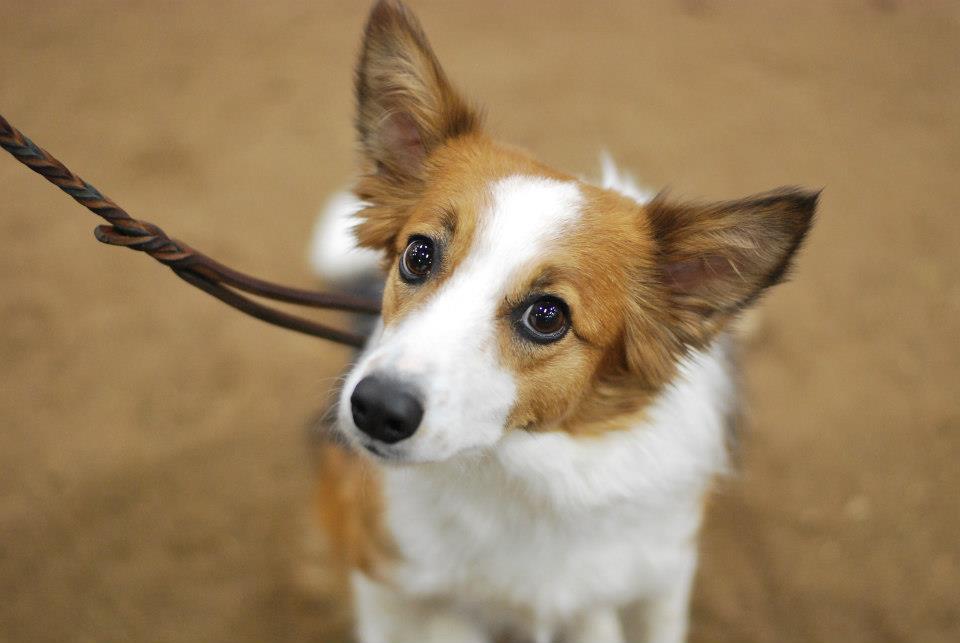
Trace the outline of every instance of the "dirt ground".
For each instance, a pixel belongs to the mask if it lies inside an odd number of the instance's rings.
[[[954,1],[844,1],[455,2],[412,0],[452,77],[488,109],[491,130],[569,171],[592,173],[602,146],[649,183],[687,196],[732,197],[790,183],[825,187],[819,220],[792,282],[769,297],[744,360],[749,423],[740,474],[722,485],[703,535],[703,560],[693,607],[693,642],[952,642],[960,639],[960,214],[960,9]],[[94,218],[4,154],[0,160],[0,640],[5,642],[156,641],[346,641],[348,617],[341,591],[328,579],[309,519],[312,467],[304,433],[349,352],[245,318],[184,285],[151,260],[93,242]],[[349,180],[352,164],[351,67],[367,5],[363,2],[0,2],[0,112],[125,207],[232,265],[286,283],[312,285],[304,250],[314,214],[326,195]]]

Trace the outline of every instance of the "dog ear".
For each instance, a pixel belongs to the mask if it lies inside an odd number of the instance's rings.
[[[357,129],[364,156],[372,163],[375,172],[388,180],[399,182],[422,179],[424,162],[432,150],[448,138],[462,135],[477,129],[479,119],[452,87],[440,65],[417,19],[402,3],[396,0],[380,0],[372,10],[366,26],[361,54],[356,73]]]
[[[811,226],[819,194],[797,188],[783,188],[738,200],[707,205],[671,204],[666,198],[657,197],[646,209],[658,248],[657,269],[669,299],[673,327],[680,343],[702,347],[731,316],[753,302],[768,288],[782,281],[788,273],[792,259]]]
[[[413,205],[423,190],[427,161],[432,151],[448,139],[479,130],[479,117],[453,89],[415,16],[399,0],[379,0],[372,10],[367,23],[355,80],[357,107],[356,125],[361,149],[367,168],[355,190],[358,196],[370,206],[359,214],[360,223],[354,228],[359,244],[367,247],[390,250]]]

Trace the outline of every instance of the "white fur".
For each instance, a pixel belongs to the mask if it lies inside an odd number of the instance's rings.
[[[714,475],[725,470],[724,421],[734,394],[725,356],[727,337],[720,337],[709,350],[686,357],[674,382],[653,402],[644,421],[620,431],[592,437],[502,430],[516,388],[510,373],[497,364],[494,310],[512,276],[579,219],[581,196],[575,184],[515,177],[492,186],[490,204],[471,253],[432,299],[394,327],[379,331],[347,380],[340,409],[341,428],[356,440],[361,439],[349,416],[349,393],[362,376],[379,369],[423,381],[427,409],[422,428],[390,455],[419,464],[382,467],[386,526],[399,550],[398,562],[389,572],[387,585],[356,574],[353,583],[361,643],[492,643],[505,626],[538,643],[680,643],[685,637],[688,598],[696,565],[696,542],[704,497]],[[651,196],[605,162],[604,184],[642,202]]]
[[[506,418],[514,404],[516,386],[512,373],[500,364],[495,333],[499,304],[516,274],[540,256],[542,250],[580,218],[583,199],[577,184],[542,178],[516,176],[500,180],[490,187],[489,206],[479,215],[477,232],[470,251],[454,274],[420,308],[377,335],[346,381],[340,404],[341,426],[345,433],[362,443],[367,439],[354,427],[349,410],[349,395],[361,378],[376,372],[417,386],[424,399],[425,416],[413,437],[393,445],[378,445],[379,450],[397,460],[421,462],[443,460],[465,450],[493,445],[504,434]]]
[[[364,202],[348,191],[341,191],[331,196],[315,223],[309,247],[308,261],[315,274],[332,284],[345,284],[353,280],[378,273],[380,257],[378,252],[358,246],[352,229],[357,223],[355,216],[365,206]]]
[[[615,191],[633,199],[642,204],[654,199],[655,193],[638,185],[635,178],[618,167],[609,152],[603,151],[600,156],[601,164],[601,187]]]

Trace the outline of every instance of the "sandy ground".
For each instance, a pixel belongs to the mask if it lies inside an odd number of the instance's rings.
[[[489,110],[492,130],[568,170],[590,173],[603,145],[652,185],[690,196],[733,197],[791,182],[825,187],[820,217],[794,281],[770,296],[744,361],[750,424],[740,474],[722,486],[703,535],[703,561],[693,608],[693,642],[960,641],[960,341],[960,10],[955,3],[930,1],[764,2],[456,2],[414,1],[451,75]],[[342,593],[327,580],[308,519],[312,470],[304,433],[349,352],[250,320],[199,294],[145,258],[92,241],[93,217],[4,155],[0,165],[0,641],[346,641],[347,621]],[[313,284],[303,256],[312,218],[326,195],[349,179],[352,161],[350,72],[366,5],[348,2],[0,2],[0,108],[6,117],[126,207],[232,265],[288,283]]]

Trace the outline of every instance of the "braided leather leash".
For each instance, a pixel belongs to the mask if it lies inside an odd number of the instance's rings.
[[[378,301],[342,293],[322,293],[288,287],[262,280],[227,267],[184,243],[169,237],[156,225],[133,218],[125,211],[12,126],[0,114],[0,145],[22,163],[61,189],[79,203],[108,222],[95,228],[95,238],[104,243],[144,252],[170,268],[182,279],[234,308],[266,322],[298,332],[361,348],[366,340],[364,336],[334,328],[263,305],[244,296],[239,291],[278,301],[318,308],[377,315],[381,309]]]

